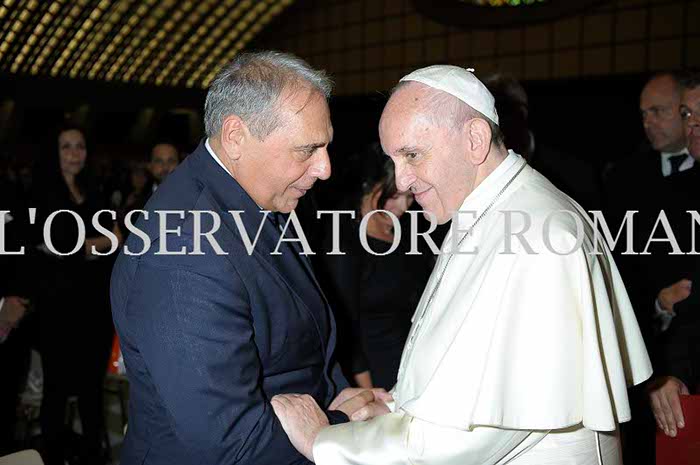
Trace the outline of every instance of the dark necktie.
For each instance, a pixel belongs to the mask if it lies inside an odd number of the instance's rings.
[[[674,155],[668,158],[671,165],[671,175],[676,174],[680,171],[680,167],[687,157],[687,155],[685,154],[681,154],[677,155]]]
[[[277,212],[271,212],[268,214],[268,218],[274,226],[276,233],[281,233],[281,231],[286,221],[284,217],[281,213]]]

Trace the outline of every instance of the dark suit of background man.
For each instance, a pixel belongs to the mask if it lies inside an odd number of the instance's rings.
[[[667,330],[663,332],[660,348],[660,362],[656,372],[657,377],[650,391],[650,401],[658,426],[669,436],[675,436],[679,428],[684,428],[684,419],[680,404],[680,395],[700,394],[700,260],[696,255],[692,257],[694,265],[683,279],[663,289],[657,297],[657,304],[665,311],[675,314]],[[696,161],[700,160],[700,72],[689,75],[682,81],[683,89],[681,100],[680,113],[683,117],[688,149]],[[679,174],[678,181],[687,184],[689,210],[700,210],[700,171],[697,167]],[[696,238],[695,250],[700,250],[700,241]]]
[[[613,233],[617,231],[625,212],[635,210],[639,211],[634,217],[634,252],[642,252],[645,248],[661,210],[666,213],[680,246],[685,253],[689,250],[689,219],[685,209],[690,193],[685,190],[687,186],[678,175],[694,167],[694,159],[688,154],[682,120],[679,112],[681,93],[679,76],[665,73],[653,76],[645,86],[640,97],[640,109],[644,129],[651,147],[620,161],[607,177],[607,205],[606,218]],[[622,273],[652,356],[654,347],[653,320],[657,315],[654,304],[656,296],[661,289],[675,282],[683,276],[689,261],[686,257],[668,255],[673,250],[668,243],[651,243],[648,249],[650,255],[618,255]],[[624,244],[618,244],[615,251],[619,254],[624,250]],[[657,229],[655,237],[664,237],[663,229]]]
[[[327,149],[333,134],[327,101],[331,86],[327,77],[294,56],[273,52],[240,55],[219,73],[208,93],[205,106],[206,140],[165,180],[148,202],[149,220],[141,218],[137,224],[153,242],[148,252],[137,257],[121,253],[113,270],[111,293],[114,320],[120,338],[130,384],[130,422],[121,459],[123,465],[231,464],[272,465],[308,463],[291,445],[268,401],[278,393],[305,393],[327,408],[339,390],[347,385],[332,357],[336,338],[334,321],[326,300],[316,282],[307,257],[298,253],[297,243],[282,242],[279,255],[272,255],[280,238],[279,213],[290,213],[313,183],[331,176]],[[160,249],[193,251],[197,244],[195,216],[168,215],[167,229],[180,229],[179,234],[159,235],[157,210],[209,210],[218,214],[222,223],[213,236],[217,243],[201,240],[201,255],[167,255],[155,253]],[[250,256],[231,214],[232,209],[242,211],[241,218],[252,241],[263,221],[259,241]],[[354,410],[342,407],[324,411],[331,423],[343,422]],[[125,245],[133,252],[142,251],[143,241],[133,233]],[[201,215],[201,232],[215,227],[211,215]],[[279,212],[264,220],[261,209]],[[218,246],[229,255],[217,255]]]
[[[659,328],[664,328],[669,320],[667,313],[658,309],[655,302],[660,290],[684,278],[693,267],[693,259],[683,255],[669,255],[673,250],[668,242],[648,242],[653,230],[655,239],[667,236],[662,227],[654,229],[661,210],[665,212],[682,252],[690,251],[690,217],[686,212],[694,201],[692,183],[686,182],[690,171],[697,169],[694,159],[688,154],[682,120],[679,112],[681,93],[680,76],[672,73],[662,73],[652,77],[642,90],[639,107],[643,125],[650,147],[620,161],[610,172],[606,179],[606,208],[605,217],[612,233],[616,234],[627,211],[639,211],[634,216],[634,251],[639,255],[621,255],[625,248],[624,233],[615,249],[616,261],[619,266],[656,371],[659,367]],[[654,463],[654,441],[655,425],[643,387],[632,390],[632,421],[623,428],[625,462],[643,465]],[[641,255],[648,245],[648,255]]]

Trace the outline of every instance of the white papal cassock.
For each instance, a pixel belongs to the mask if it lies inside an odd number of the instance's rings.
[[[497,196],[526,162],[513,151],[465,200],[441,248],[450,251],[489,204],[498,199],[459,246],[463,254],[441,255],[413,318],[413,325],[402,358],[391,413],[368,421],[332,426],[321,431],[314,444],[314,460],[318,465],[413,464],[450,465],[489,464],[621,464],[616,425],[631,418],[626,388],[651,376],[651,365],[625,289],[604,239],[594,235],[594,226],[582,208],[529,166],[525,166],[501,195]],[[431,303],[427,305],[444,269],[444,276]]]

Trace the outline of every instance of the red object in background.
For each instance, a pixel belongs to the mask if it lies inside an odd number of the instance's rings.
[[[118,336],[115,334],[114,338],[109,362],[107,372],[115,375],[119,374],[123,374],[120,365],[122,364],[121,353]]]
[[[674,438],[668,437],[661,431],[657,429],[656,440],[656,465],[700,465],[700,395],[693,395],[691,396],[681,396],[681,402],[685,423],[685,428],[678,430],[678,435]]]

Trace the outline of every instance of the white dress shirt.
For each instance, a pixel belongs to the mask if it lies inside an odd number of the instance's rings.
[[[694,158],[690,155],[687,149],[685,149],[680,152],[675,153],[661,152],[661,163],[662,173],[664,177],[669,177],[672,173],[672,166],[670,160],[671,157],[678,155],[686,155],[686,157],[680,165],[678,171],[681,172],[685,171],[693,167],[695,162]]]

